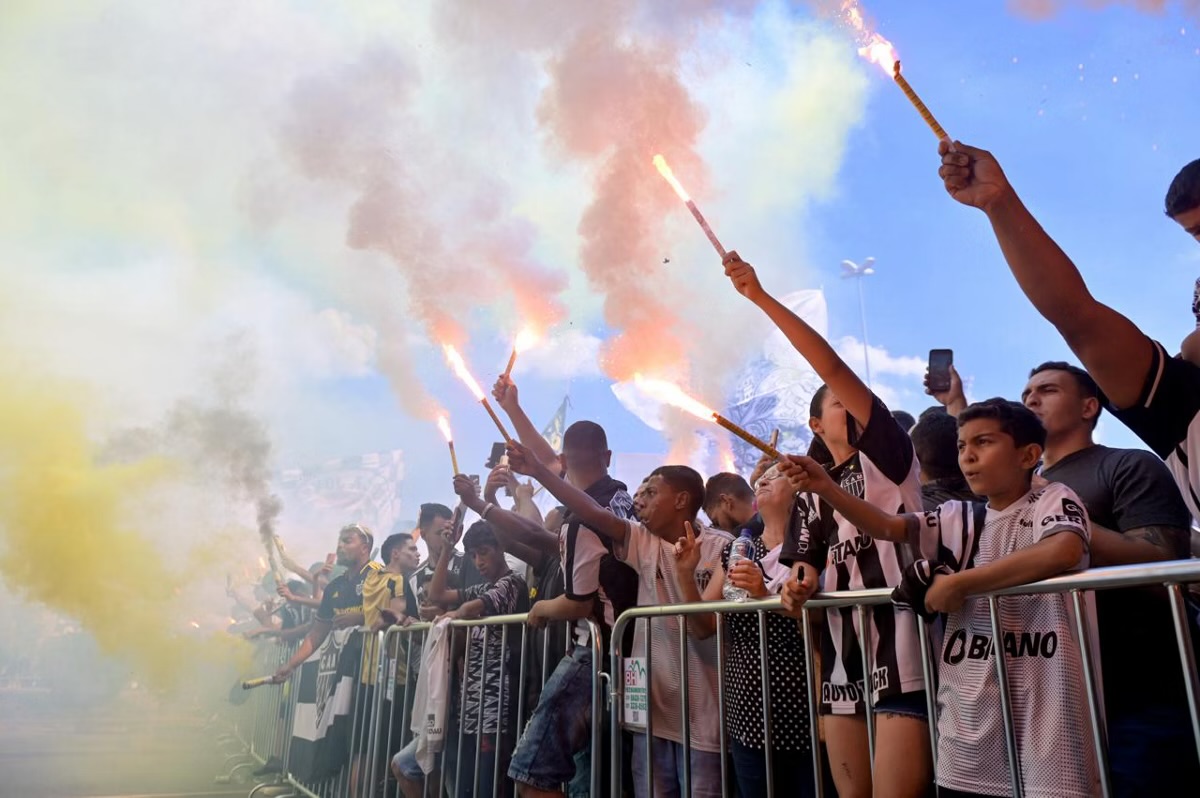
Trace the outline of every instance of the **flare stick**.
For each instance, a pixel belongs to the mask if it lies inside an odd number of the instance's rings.
[[[917,111],[939,140],[949,140],[949,136],[911,86],[901,72],[901,61],[896,60],[893,67],[893,76],[894,80]]]
[[[782,459],[783,455],[773,446],[751,434],[731,421],[717,413],[713,413],[713,420],[720,426],[724,428],[750,445],[758,449],[767,455],[776,459]]]
[[[459,467],[457,461],[455,447],[453,441],[447,441],[452,463],[454,476],[459,474]]]
[[[504,439],[506,444],[511,444],[512,440],[502,422],[491,406],[486,397],[483,397],[480,402],[491,418]]]
[[[248,690],[272,683],[273,676],[264,676],[256,678],[242,681],[241,685],[243,690]]]

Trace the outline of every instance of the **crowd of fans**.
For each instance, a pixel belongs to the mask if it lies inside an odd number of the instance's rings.
[[[826,764],[825,782],[844,798],[927,795],[935,783],[942,796],[1011,795],[1009,762],[994,655],[1004,652],[1024,794],[1057,798],[1096,795],[1099,776],[1078,630],[1094,629],[1108,767],[1118,796],[1173,795],[1200,782],[1200,770],[1167,591],[1159,586],[1103,590],[1077,604],[1062,593],[1003,597],[998,601],[1003,640],[994,640],[986,593],[1096,566],[1154,563],[1192,557],[1191,521],[1200,514],[1200,344],[1190,335],[1178,358],[1091,296],[1074,265],[1026,210],[990,153],[943,142],[941,176],[952,198],[985,211],[1016,280],[1037,309],[1056,326],[1083,365],[1043,362],[1011,396],[969,404],[957,373],[930,393],[937,403],[914,420],[889,410],[822,337],[762,287],[751,265],[731,251],[724,264],[734,288],[762,310],[822,379],[809,410],[814,444],[806,454],[761,460],[750,479],[724,472],[705,480],[688,465],[656,467],[634,490],[610,477],[607,437],[600,424],[580,420],[566,430],[560,455],[541,437],[521,408],[517,386],[505,375],[492,390],[518,436],[481,489],[466,475],[453,478],[459,507],[423,504],[416,532],[429,549],[421,564],[412,534],[394,534],[381,543],[382,563],[371,561],[374,537],[360,525],[341,530],[336,559],[307,569],[289,563],[300,579],[279,587],[283,610],[254,609],[263,628],[251,634],[302,641],[275,679],[282,682],[337,627],[383,628],[439,618],[474,619],[528,612],[526,650],[473,626],[455,678],[465,681],[465,705],[452,698],[449,728],[463,731],[462,749],[449,734],[439,763],[448,795],[492,794],[494,772],[525,796],[587,795],[591,768],[609,765],[591,761],[593,673],[608,663],[594,661],[589,629],[600,628],[605,652],[616,618],[629,607],[720,601],[730,586],[753,598],[781,596],[761,627],[756,614],[696,614],[637,621],[619,646],[625,656],[650,656],[649,728],[624,735],[625,745],[602,755],[624,758],[632,794],[644,796],[651,766],[654,795],[721,796],[724,772],[742,795],[813,795],[815,746]],[[851,607],[810,613],[817,648],[806,661],[801,610],[816,592],[893,588],[893,604],[869,608],[863,624]],[[1167,215],[1200,240],[1199,160],[1182,170],[1167,193]],[[415,740],[388,757],[402,793],[421,796],[427,777]],[[1105,409],[1129,426],[1152,451],[1112,449],[1095,443],[1094,428]],[[926,623],[936,670],[937,752],[932,750],[918,625]],[[526,723],[516,727],[516,662],[527,661]],[[536,481],[559,505],[544,518],[533,500]],[[402,688],[416,675],[411,655],[393,676]],[[407,726],[412,708],[396,697],[392,723]],[[749,555],[731,558],[736,535],[750,535]],[[818,706],[808,705],[809,670],[816,676]],[[715,634],[723,625],[724,663],[720,670]],[[873,673],[863,673],[863,647],[869,647]],[[715,697],[723,689],[725,730]],[[468,509],[480,517],[463,534]],[[681,706],[686,671],[687,721]],[[541,651],[553,652],[542,673]]]

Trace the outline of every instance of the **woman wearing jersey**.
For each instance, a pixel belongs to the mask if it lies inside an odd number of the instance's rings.
[[[851,610],[830,610],[822,637],[820,693],[826,741],[838,794],[844,798],[923,796],[933,780],[918,632],[911,614],[898,614],[892,606],[870,607],[865,637]],[[919,468],[910,439],[888,410],[820,335],[762,288],[753,268],[732,251],[725,259],[725,271],[738,291],[762,310],[825,382],[812,399],[810,428],[832,455],[828,473],[841,488],[889,513],[921,511]],[[797,523],[784,547],[779,560],[793,568],[793,577],[783,590],[784,605],[797,609],[817,588],[820,577],[822,591],[895,587],[915,554],[907,545],[871,539],[824,502],[810,508],[802,499]],[[876,723],[875,768],[888,777],[873,783],[865,712],[867,687],[871,688]],[[873,673],[867,679],[862,666],[862,643],[869,639]]]

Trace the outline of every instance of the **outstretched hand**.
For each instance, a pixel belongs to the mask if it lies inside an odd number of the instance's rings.
[[[476,486],[473,480],[468,475],[462,474],[456,474],[453,479],[453,489],[455,494],[465,503],[470,503],[474,501],[478,498],[478,494]]]
[[[939,143],[938,153],[941,157],[941,165],[938,172],[949,195],[960,203],[987,211],[995,201],[1011,190],[1004,172],[992,154],[986,151],[957,142],[952,143],[944,140]]]
[[[757,302],[766,294],[753,267],[742,259],[736,251],[729,251],[724,259],[725,273],[729,278],[738,292],[753,302]]]
[[[508,465],[511,472],[527,476],[536,477],[540,463],[536,456],[528,447],[516,440],[511,440],[507,446]]]
[[[834,486],[833,482],[828,473],[822,465],[812,458],[802,455],[794,455],[788,454],[779,462],[780,470],[787,479],[793,491],[798,492],[811,492],[820,495]]]

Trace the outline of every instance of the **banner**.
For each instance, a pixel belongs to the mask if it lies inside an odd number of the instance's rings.
[[[389,534],[401,511],[400,488],[405,473],[403,451],[391,450],[335,459],[317,465],[284,470],[277,475],[276,486],[285,508],[279,526],[293,536],[292,530],[304,530],[303,538],[323,547],[329,546],[339,529],[347,523],[355,522],[364,524],[375,533],[377,544]]]
[[[292,744],[289,762],[292,773],[301,781],[318,782],[336,775],[348,763],[357,671],[361,653],[358,639],[353,629],[331,631],[322,646],[301,665],[292,735]]]

